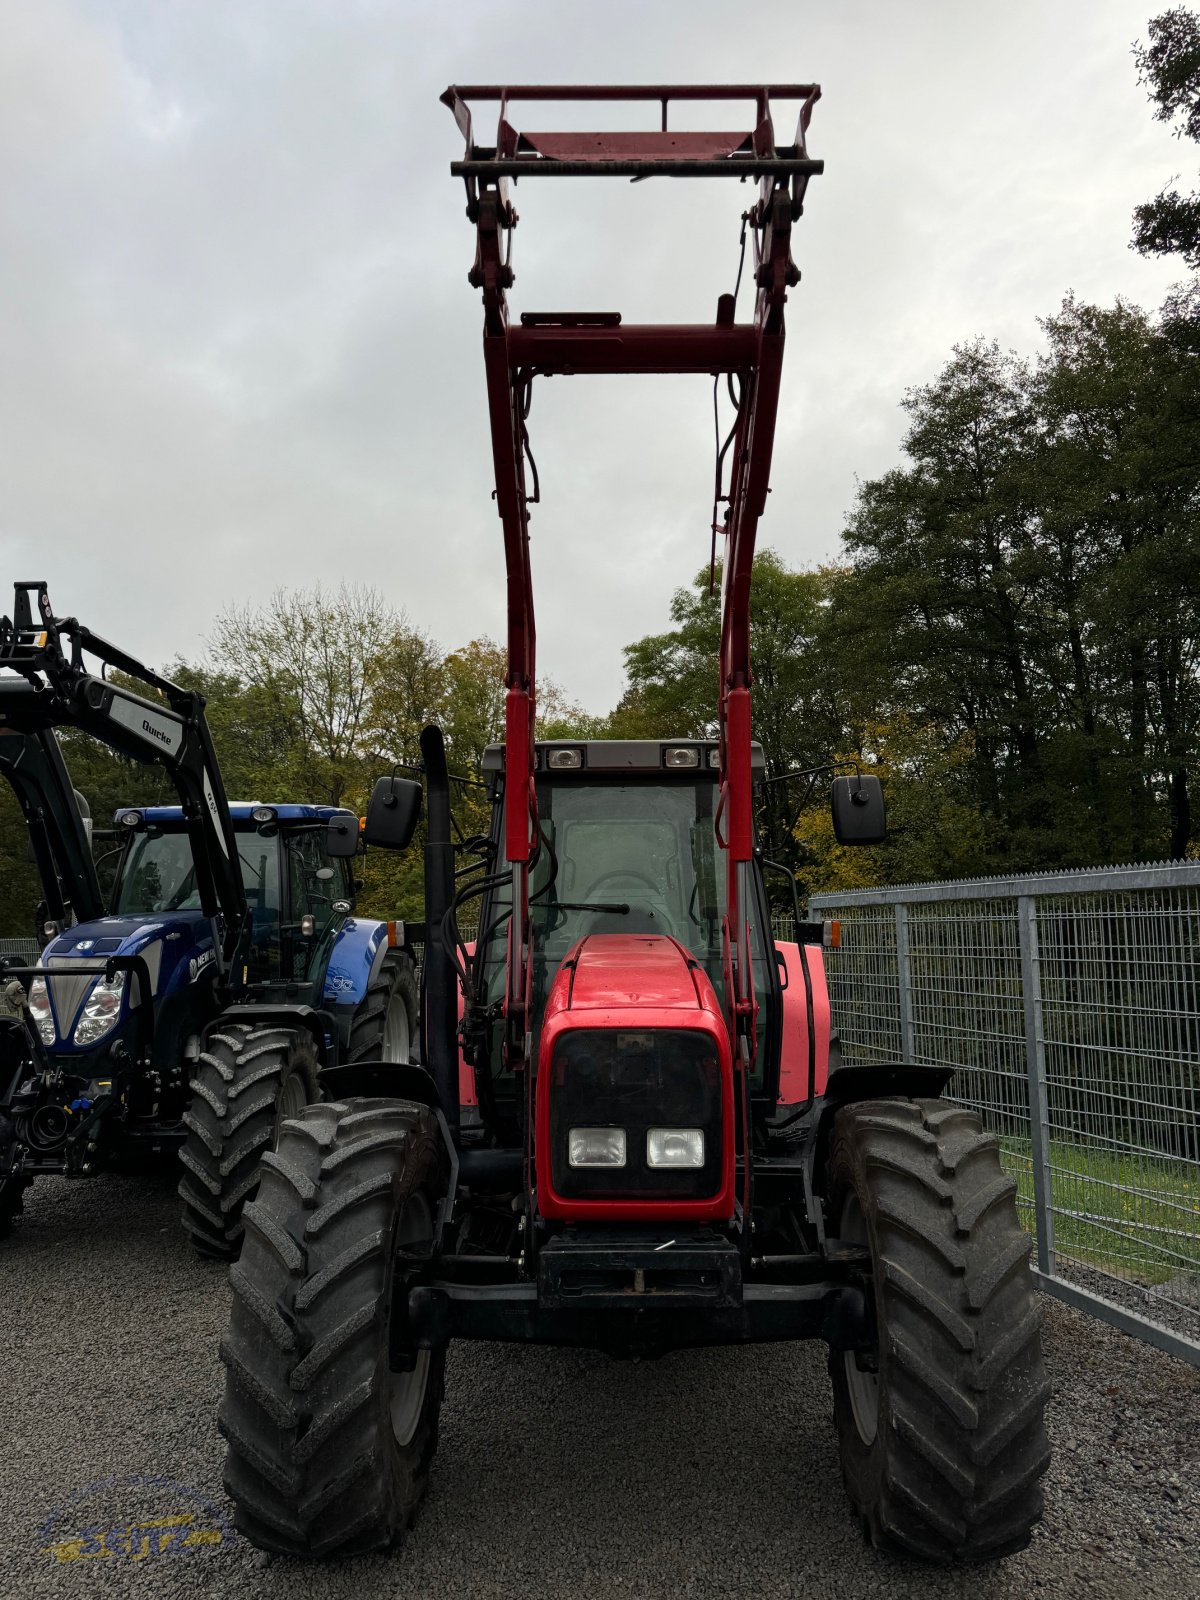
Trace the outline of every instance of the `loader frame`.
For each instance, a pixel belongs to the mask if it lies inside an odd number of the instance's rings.
[[[727,877],[725,1000],[743,1109],[748,1113],[748,1080],[756,1050],[756,1012],[747,923],[753,854],[749,597],[758,522],[765,508],[779,398],[787,291],[800,280],[791,252],[791,227],[802,213],[807,181],[824,167],[807,154],[805,135],[820,89],[812,83],[771,85],[453,86],[442,95],[466,140],[465,157],[450,168],[465,183],[468,216],[476,225],[476,256],[468,278],[483,293],[484,357],[498,511],[503,529],[507,573],[506,780],[504,855],[511,871],[514,917],[505,1008],[509,1065],[533,1078],[525,1057],[530,983],[528,869],[539,838],[534,770],[536,636],[529,548],[529,491],[526,478],[529,396],[535,377],[570,374],[698,373],[726,379],[738,403],[727,492],[722,492],[720,459],[712,531],[714,560],[719,536],[724,540],[719,686],[719,803]],[[518,221],[509,181],[566,175],[624,177],[731,177],[757,184],[757,198],[742,217],[752,243],[754,319],[737,324],[735,295],[721,295],[712,324],[623,325],[619,313],[523,313],[514,326],[505,294],[513,282],[511,239]],[[548,133],[518,130],[509,116],[514,103],[611,102],[655,103],[661,112],[659,130],[633,133]],[[670,107],[684,101],[739,102],[753,106],[753,123],[743,131],[698,134],[669,128]],[[780,146],[773,131],[772,102],[800,103],[794,141]],[[477,143],[471,107],[481,101],[499,102],[494,144]],[[749,1161],[741,1201],[750,1211]]]

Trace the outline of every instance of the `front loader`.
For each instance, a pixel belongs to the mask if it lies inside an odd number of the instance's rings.
[[[691,1346],[818,1338],[827,1344],[844,1479],[855,1514],[875,1545],[936,1562],[988,1560],[1023,1547],[1041,1510],[1046,1386],[1025,1236],[995,1142],[972,1112],[943,1097],[949,1073],[914,1063],[844,1066],[831,1045],[824,926],[798,922],[796,942],[774,941],[755,820],[749,596],[757,524],[765,506],[782,367],[785,298],[798,279],[790,244],[809,178],[822,170],[805,146],[816,86],[453,87],[444,95],[467,142],[460,177],[477,240],[470,282],[482,292],[488,412],[507,573],[508,656],[504,743],[484,756],[493,822],[462,864],[451,841],[450,788],[440,732],[424,732],[426,948],[421,1070],[399,1087],[385,1064],[362,1064],[340,1076],[337,1097],[284,1122],[252,1207],[223,1352],[228,1381],[218,1423],[229,1444],[225,1481],[241,1528],[261,1548],[312,1557],[387,1547],[408,1527],[429,1479],[449,1340],[463,1339],[580,1345],[640,1358]],[[712,542],[722,539],[722,617],[713,738],[538,741],[527,475],[531,389],[539,378],[568,374],[690,372],[728,391],[735,415],[718,459]],[[736,177],[753,185],[742,228],[751,245],[751,319],[736,320],[736,294],[721,295],[711,324],[626,325],[615,312],[509,312],[515,180],[569,177]],[[515,126],[515,104],[646,102],[662,125],[651,132],[537,132]],[[883,836],[879,781],[857,771],[835,777],[831,797],[838,840],[865,845]],[[399,847],[410,838],[422,788],[393,776],[372,795],[365,837]],[[749,103],[750,128],[713,134],[669,128],[669,114],[692,100]],[[777,143],[770,108],[787,100],[800,106],[794,142]],[[494,144],[479,143],[473,115],[481,101],[500,102]],[[471,904],[479,933],[465,942],[458,917]]]
[[[84,1177],[178,1151],[183,1225],[195,1249],[207,1256],[230,1259],[241,1248],[243,1207],[257,1185],[259,1158],[276,1140],[280,1122],[323,1093],[323,1075],[364,1056],[406,1067],[416,1050],[418,999],[415,960],[401,925],[354,917],[351,860],[360,848],[358,818],[340,806],[228,802],[201,695],[174,684],[70,618],[55,617],[44,582],[16,585],[13,618],[0,621],[0,776],[9,781],[25,818],[43,886],[42,956],[34,967],[3,957],[0,976],[19,1018],[0,1025],[0,1235],[10,1229],[30,1184],[41,1175]],[[127,758],[163,769],[177,793],[178,805],[120,807],[112,821],[121,844],[110,904],[102,899],[84,822],[55,736],[63,728],[87,735]]]

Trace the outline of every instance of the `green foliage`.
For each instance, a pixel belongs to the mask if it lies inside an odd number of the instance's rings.
[[[1134,46],[1139,82],[1148,86],[1156,120],[1175,125],[1176,135],[1200,143],[1200,15],[1178,6],[1151,20],[1149,27],[1150,44]],[[1191,270],[1200,272],[1200,193],[1182,194],[1175,187],[1164,188],[1154,200],[1138,206],[1134,213],[1134,247],[1143,254],[1180,255]]]
[[[1069,300],[1043,324],[1050,348],[1033,364],[981,343],[959,348],[934,382],[907,395],[906,465],[862,487],[846,536],[854,570],[836,592],[831,620],[852,729],[872,715],[904,715],[938,732],[945,750],[970,738],[969,793],[983,820],[975,871],[1046,867],[1185,854],[1192,835],[1189,781],[1200,735],[1197,506],[1200,493],[1200,383],[1193,360],[1168,329],[1128,306],[1099,309]]]

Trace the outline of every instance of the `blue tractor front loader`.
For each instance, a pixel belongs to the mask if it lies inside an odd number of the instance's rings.
[[[0,1030],[0,1235],[9,1230],[31,1181],[45,1173],[84,1177],[153,1152],[179,1148],[184,1227],[200,1253],[230,1259],[241,1249],[244,1207],[257,1185],[260,1159],[275,1145],[281,1123],[321,1097],[341,1066],[362,1060],[387,1062],[402,1077],[418,1050],[418,992],[414,953],[403,924],[355,917],[353,859],[362,848],[355,813],[328,805],[227,802],[201,695],[176,686],[69,618],[54,617],[44,583],[17,584],[13,619],[0,618],[0,770],[21,803],[43,884],[45,948],[36,967],[6,960],[0,977],[17,1016]],[[85,825],[55,736],[60,727],[82,731],[121,754],[165,769],[180,799],[176,806],[123,806],[113,819],[122,847],[109,904],[100,893]],[[102,675],[109,666],[144,685],[153,699]],[[102,663],[100,676],[85,667],[85,653]]]

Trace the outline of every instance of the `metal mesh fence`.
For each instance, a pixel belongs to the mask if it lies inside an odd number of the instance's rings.
[[[891,1059],[954,1066],[950,1095],[977,1108],[1001,1141],[1004,1162],[1019,1184],[1018,1205],[1037,1242],[1037,1267],[1045,1288],[1200,1363],[1200,864],[1181,864],[869,891],[813,898],[811,914],[842,919],[842,950],[828,961],[832,1005],[847,1063]]]

